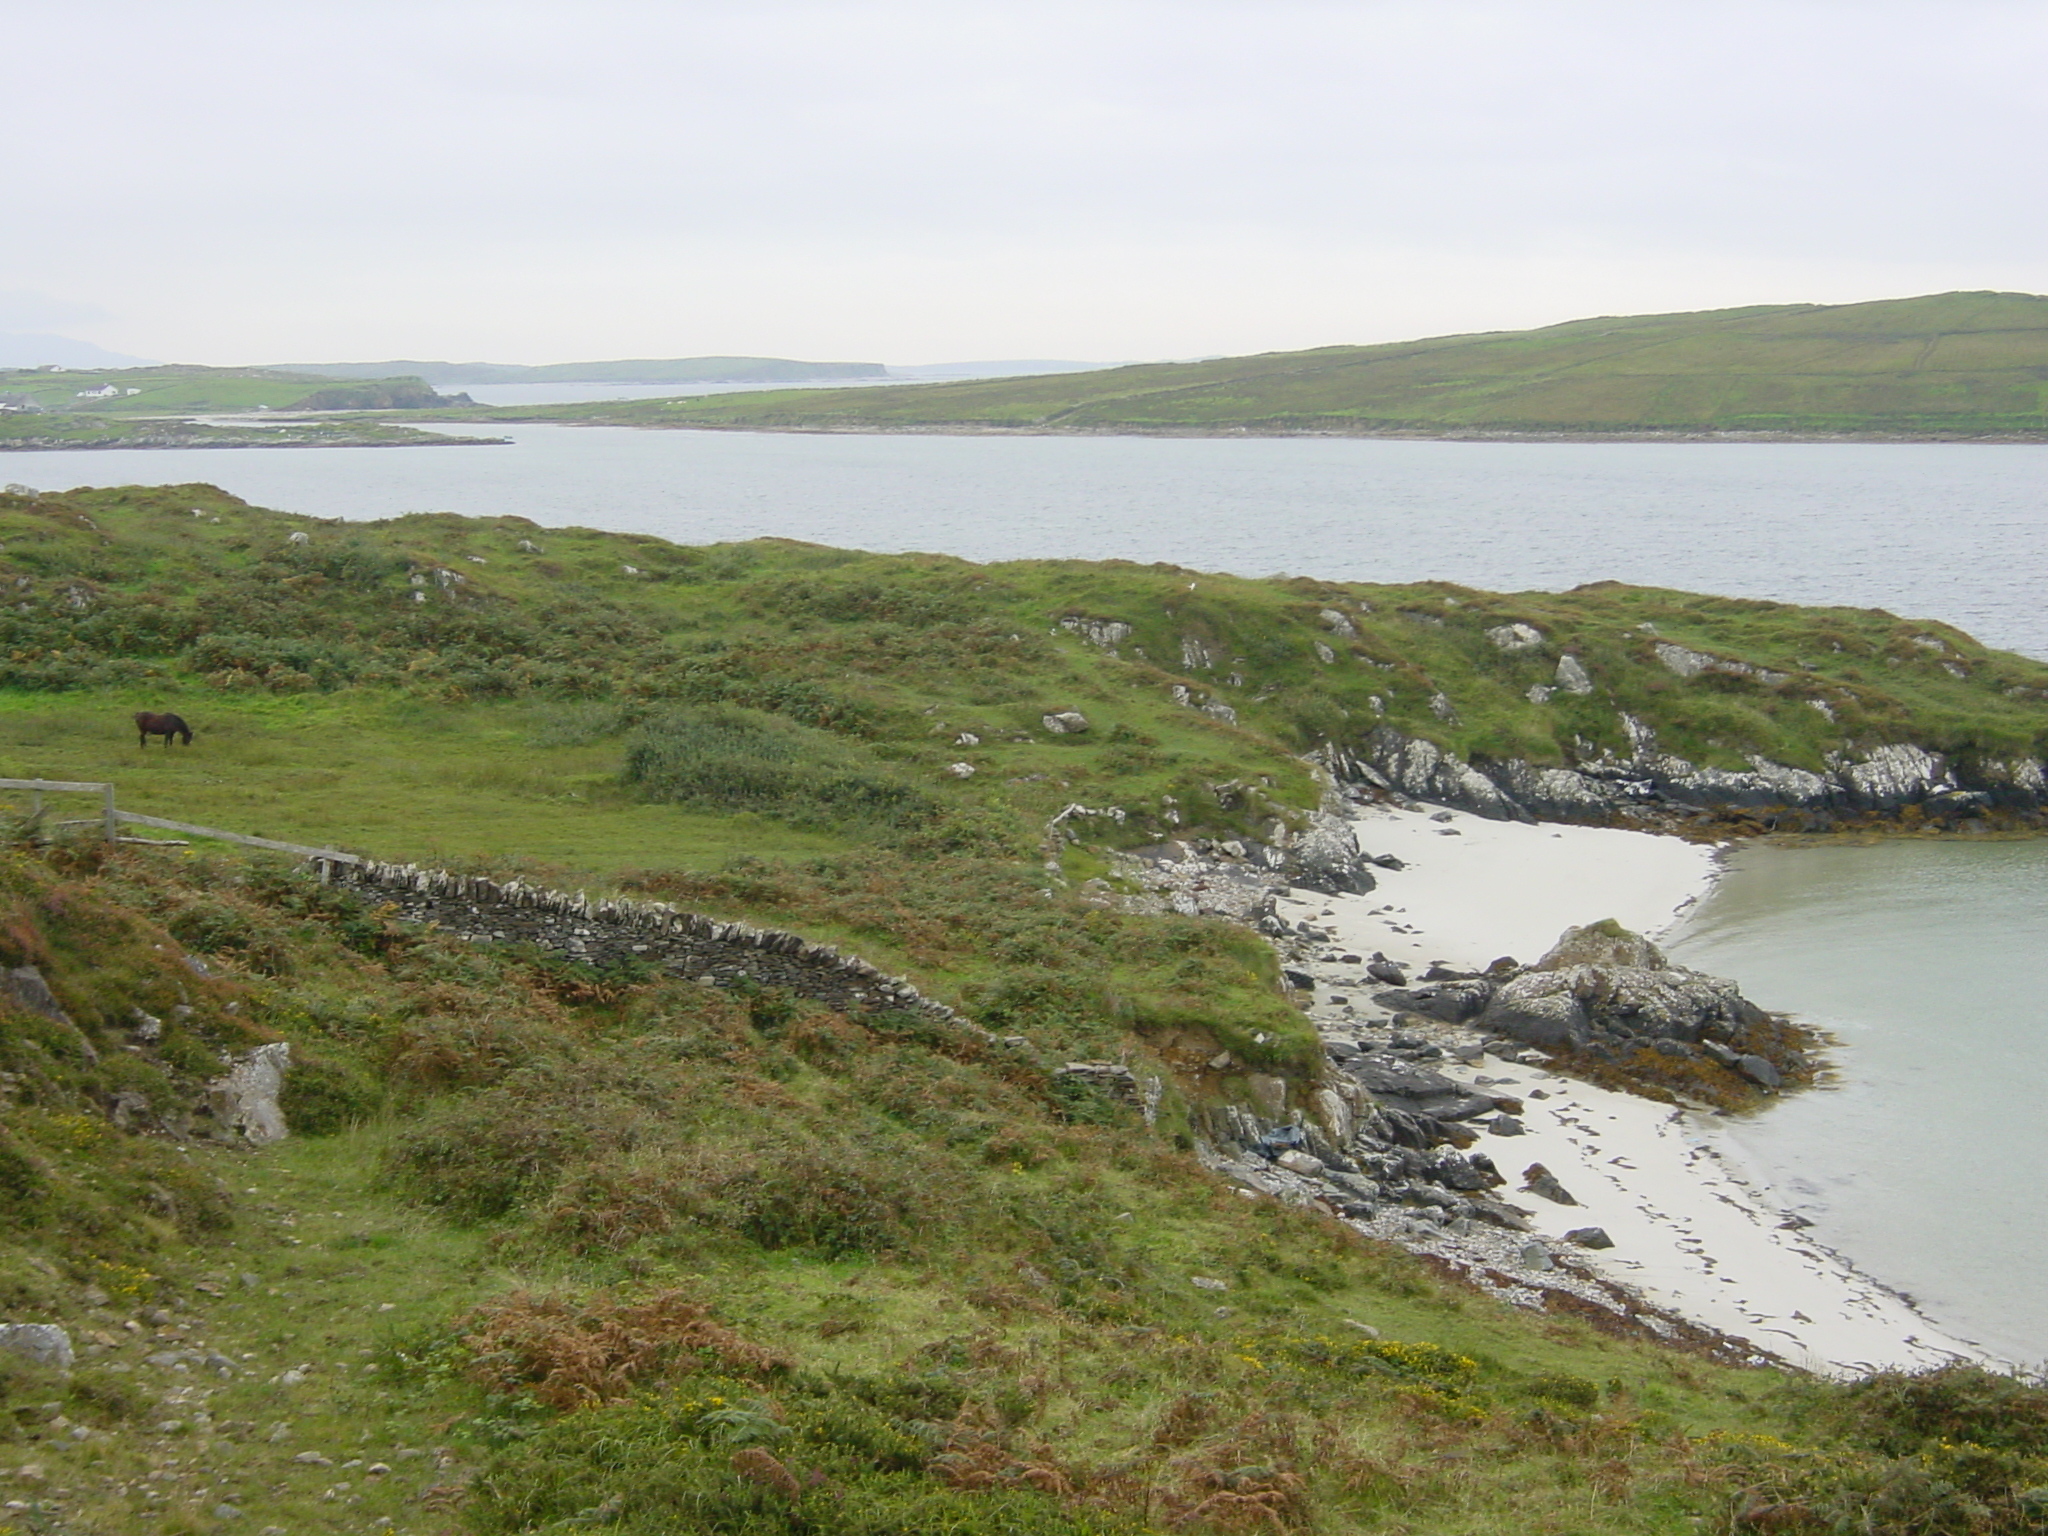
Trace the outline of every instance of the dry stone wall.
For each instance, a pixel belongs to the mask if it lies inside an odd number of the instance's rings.
[[[730,987],[746,979],[765,987],[778,987],[846,1013],[913,1010],[968,1029],[975,1028],[951,1007],[923,996],[904,978],[886,974],[869,962],[787,932],[714,919],[658,902],[623,899],[593,900],[583,895],[409,865],[367,862],[333,868],[336,881],[391,904],[399,915],[481,944],[531,945],[599,968],[639,962],[714,986]]]

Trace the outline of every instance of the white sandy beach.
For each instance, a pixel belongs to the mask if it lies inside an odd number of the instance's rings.
[[[1805,1368],[1834,1374],[1984,1355],[1980,1349],[1944,1334],[1901,1299],[1784,1223],[1784,1206],[1733,1158],[1713,1116],[1691,1113],[1489,1057],[1475,1066],[1440,1060],[1429,1065],[1458,1081],[1524,1099],[1526,1135],[1480,1139],[1510,1183],[1496,1194],[1533,1214],[1540,1235],[1557,1255],[1634,1290],[1655,1306],[1742,1339]],[[1328,930],[1314,1016],[1327,1039],[1384,1029],[1386,1011],[1372,1004],[1359,967],[1337,957],[1378,953],[1418,968],[1433,960],[1475,969],[1504,954],[1531,963],[1568,927],[1610,917],[1654,938],[1712,883],[1716,850],[1673,838],[1620,830],[1492,822],[1463,813],[1371,807],[1354,818],[1361,848],[1403,860],[1368,895],[1328,897],[1301,891],[1278,905],[1282,916]],[[1580,1204],[1557,1205],[1519,1188],[1524,1168],[1542,1163]],[[1562,1242],[1566,1230],[1603,1227],[1616,1246],[1593,1253]]]

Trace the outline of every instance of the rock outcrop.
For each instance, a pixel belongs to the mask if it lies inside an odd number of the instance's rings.
[[[1913,806],[1940,820],[1973,817],[1993,809],[2037,812],[2048,806],[2048,764],[2028,757],[1966,762],[1910,744],[1879,745],[1854,754],[1835,754],[1820,773],[1753,756],[1744,771],[1703,766],[1660,749],[1655,731],[1634,717],[1622,717],[1631,748],[1628,755],[1587,756],[1573,766],[1542,766],[1523,760],[1465,760],[1424,739],[1382,725],[1371,732],[1358,751],[1318,753],[1342,778],[1502,820],[1599,821],[1661,809],[1685,811],[1795,811],[1816,818],[1887,816]]]
[[[1549,953],[1529,968],[1497,967],[1484,976],[1457,976],[1429,986],[1393,989],[1373,995],[1380,1005],[1450,1023],[1470,1023],[1492,1035],[1549,1050],[1578,1050],[1592,1046],[1629,1048],[1663,1041],[1683,1046],[1720,1045],[1728,1068],[1742,1071],[1727,1044],[1769,1017],[1744,997],[1732,981],[1673,966],[1651,942],[1610,921],[1567,930]],[[1753,1081],[1775,1089],[1755,1073],[1743,1072]]]

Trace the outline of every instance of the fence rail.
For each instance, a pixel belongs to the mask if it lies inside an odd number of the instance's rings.
[[[302,855],[320,866],[323,880],[333,865],[357,865],[364,861],[358,856],[331,848],[272,839],[118,809],[115,802],[115,787],[112,783],[0,778],[0,789],[27,790],[31,797],[31,816],[41,816],[44,793],[92,793],[102,796],[102,815],[75,824],[100,823],[108,842],[118,841],[121,824],[174,831],[242,845]]]

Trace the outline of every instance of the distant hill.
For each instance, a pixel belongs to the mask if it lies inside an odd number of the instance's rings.
[[[61,368],[122,368],[146,365],[148,360],[116,353],[87,342],[45,333],[0,333],[0,369],[34,369],[55,366]]]
[[[1501,436],[1649,436],[1745,433],[1803,436],[2048,435],[2048,297],[2020,293],[1962,292],[1851,305],[1786,305],[1647,316],[1591,318],[1543,328],[1023,378],[582,405],[500,415],[652,426],[868,431],[973,431]]]
[[[432,384],[561,383],[651,384],[725,382],[785,382],[885,377],[889,371],[881,363],[821,362],[755,357],[699,357],[661,360],[621,360],[535,365],[407,360],[370,363],[301,364],[278,365],[279,371],[341,379],[381,379],[396,376],[415,377]]]

